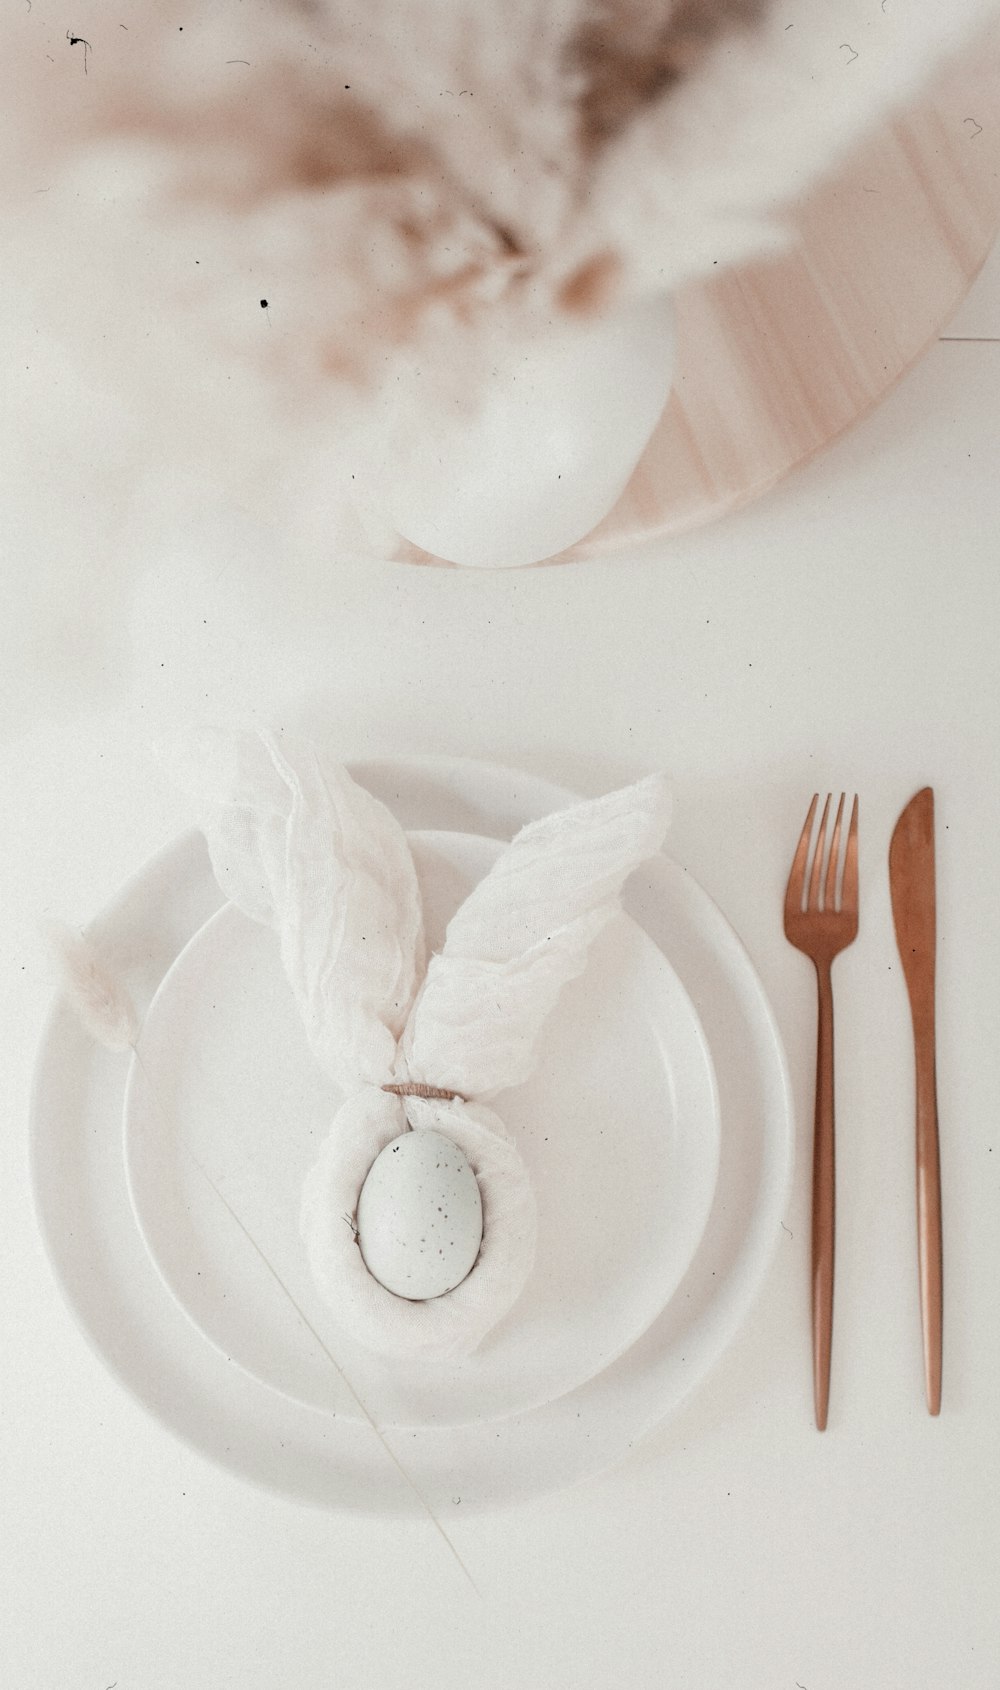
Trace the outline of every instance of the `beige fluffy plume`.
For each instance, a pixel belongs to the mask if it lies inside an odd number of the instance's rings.
[[[67,999],[85,1029],[96,1041],[112,1051],[124,1051],[133,1047],[138,1035],[138,1019],[134,1006],[125,990],[95,946],[82,932],[59,920],[47,920],[43,925],[43,936],[58,973],[60,984]]]

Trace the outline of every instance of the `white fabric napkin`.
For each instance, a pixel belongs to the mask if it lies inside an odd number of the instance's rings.
[[[658,776],[548,816],[521,831],[452,918],[440,953],[426,960],[420,889],[405,833],[390,811],[310,743],[275,734],[206,730],[164,749],[173,775],[195,798],[219,886],[247,915],[277,930],[285,969],[316,1058],[346,1096],[303,1191],[301,1230],[317,1286],[338,1320],[366,1345],[390,1356],[468,1353],[513,1304],[531,1271],[535,1244],[535,1203],[527,1170],[509,1131],[487,1103],[496,1093],[529,1077],[546,1020],[564,985],[582,971],[591,941],[617,909],[623,881],[663,841],[670,809],[666,783]],[[470,1162],[482,1196],[484,1229],[480,1255],[466,1279],[447,1294],[422,1303],[395,1296],[368,1273],[351,1222],[366,1175],[379,1152],[403,1132],[431,1128],[454,1140]],[[412,1082],[457,1094],[454,1098],[401,1097],[382,1088]]]

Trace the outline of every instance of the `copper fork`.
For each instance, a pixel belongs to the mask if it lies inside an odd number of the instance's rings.
[[[831,970],[834,958],[855,940],[858,929],[858,800],[854,798],[841,871],[839,865],[845,796],[840,796],[831,841],[826,841],[831,798],[827,796],[814,845],[811,837],[819,794],[812,799],[791,867],[784,905],[784,930],[789,942],[812,959],[817,974],[818,1002],[816,1084],[813,1151],[811,1288],[814,1397],[816,1424],[821,1431],[826,1428],[829,1402],[834,1279],[835,1187],[834,1032]]]

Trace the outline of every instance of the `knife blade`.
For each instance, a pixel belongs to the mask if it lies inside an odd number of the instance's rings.
[[[943,1284],[940,1160],[936,1084],[935,975],[936,963],[936,915],[934,793],[929,786],[918,792],[902,811],[893,833],[889,853],[890,888],[896,939],[908,991],[913,1027],[915,1065],[916,1155],[918,1262],[926,1397],[930,1414],[940,1413],[942,1369]]]

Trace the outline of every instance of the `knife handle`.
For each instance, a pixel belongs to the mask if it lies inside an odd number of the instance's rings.
[[[829,961],[816,961],[818,992],[817,1047],[812,1186],[812,1331],[815,1419],[818,1430],[824,1430],[827,1422],[831,1366],[834,1279],[835,1207],[834,1029],[832,984]]]
[[[916,1182],[919,1278],[926,1395],[930,1415],[939,1415],[941,1400],[943,1331],[943,1256],[939,1141],[937,1113],[934,1028],[915,1023],[916,1092]]]

